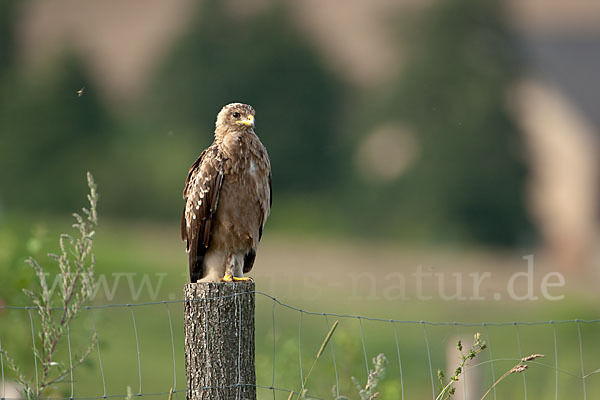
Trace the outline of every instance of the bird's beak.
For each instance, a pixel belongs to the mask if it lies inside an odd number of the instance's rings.
[[[255,120],[253,115],[249,115],[247,119],[239,121],[237,121],[238,124],[242,124],[250,127],[254,127],[255,125]]]

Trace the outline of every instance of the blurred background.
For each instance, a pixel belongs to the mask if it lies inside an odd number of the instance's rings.
[[[211,143],[215,117],[223,105],[236,101],[252,104],[257,111],[257,131],[272,160],[274,203],[253,273],[258,289],[306,309],[402,319],[475,321],[595,318],[598,310],[598,209],[600,109],[600,3],[592,1],[408,0],[283,1],[269,0],[110,0],[81,2],[76,0],[1,0],[0,13],[0,304],[28,305],[23,287],[34,287],[33,273],[23,261],[32,254],[54,271],[45,254],[56,251],[58,233],[70,230],[70,213],[85,205],[86,171],[92,172],[98,184],[100,224],[96,239],[97,273],[106,275],[111,286],[120,273],[134,277],[115,284],[114,296],[99,294],[97,304],[181,299],[181,286],[187,281],[186,255],[178,234],[184,181],[190,164]],[[461,285],[451,274],[492,273],[481,288],[485,301],[414,300],[411,277],[419,267],[440,273],[451,294]],[[504,291],[510,275],[527,269],[526,255],[535,255],[535,294],[546,272],[561,272],[567,284],[551,292],[563,299],[518,302],[491,296]],[[30,353],[24,316],[0,309],[0,338],[25,360]],[[115,373],[114,390],[123,392],[129,377]],[[107,340],[108,353],[117,359],[122,344]],[[156,291],[142,289],[136,297],[131,285],[142,288],[145,275]],[[397,398],[398,384],[390,380],[386,398]],[[85,394],[98,393],[83,374]],[[373,347],[393,345],[373,334]],[[435,357],[443,365],[443,333]],[[406,278],[406,287],[391,278],[399,272]],[[561,386],[568,394],[581,389],[575,384]],[[97,376],[96,364],[89,361],[89,376]],[[438,280],[428,279],[425,287],[438,288]],[[393,295],[404,287],[408,299]],[[282,336],[281,347],[294,347]],[[465,297],[475,291],[464,284]],[[119,326],[110,337],[121,337]],[[161,382],[159,370],[151,381]],[[259,328],[269,335],[269,324]]]

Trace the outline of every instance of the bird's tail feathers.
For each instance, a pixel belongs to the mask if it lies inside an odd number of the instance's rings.
[[[197,244],[193,241],[189,244],[188,251],[189,266],[190,278],[191,283],[195,283],[202,278],[202,267],[204,256],[199,254]]]

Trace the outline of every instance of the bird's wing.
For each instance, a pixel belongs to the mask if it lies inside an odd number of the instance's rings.
[[[260,216],[261,224],[259,228],[259,242],[262,237],[263,229],[270,211],[272,203],[272,176],[269,168],[268,175],[268,184],[265,189],[269,191],[260,201]],[[249,272],[252,268],[255,260],[256,254],[256,249],[252,248],[249,252],[245,254],[243,268],[243,272],[245,273]],[[270,168],[269,164],[266,166]]]
[[[268,183],[269,181],[269,210],[272,206],[272,174],[273,173],[269,172]]]
[[[183,194],[186,203],[182,214],[181,231],[182,240],[186,241],[189,258],[190,277],[191,282],[195,282],[203,276],[202,263],[211,239],[212,223],[218,205],[219,195],[223,180],[223,158],[214,144],[204,151],[191,167],[188,174]]]
[[[270,208],[272,207],[272,175],[270,171],[269,170],[268,181],[268,192],[269,190],[268,199],[269,197],[268,204],[265,201],[262,205],[263,210],[262,211],[263,216],[262,221],[263,221],[259,229],[259,242],[262,237],[262,232],[268,216],[270,212]]]

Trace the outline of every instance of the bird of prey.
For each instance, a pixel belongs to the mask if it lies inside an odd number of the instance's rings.
[[[223,107],[217,117],[213,143],[192,164],[187,177],[183,194],[185,202],[181,224],[181,235],[186,244],[191,282],[209,282],[250,280],[243,275],[252,269],[256,255],[257,248],[272,202],[270,161],[266,150],[255,132],[255,110],[249,104],[233,103]]]

